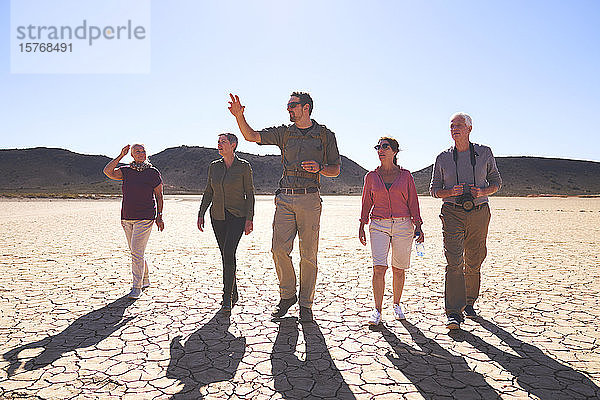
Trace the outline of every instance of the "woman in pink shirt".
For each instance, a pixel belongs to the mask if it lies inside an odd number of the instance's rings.
[[[405,271],[410,265],[410,255],[414,236],[418,242],[424,242],[424,235],[421,228],[422,224],[416,190],[413,178],[410,172],[397,165],[398,142],[394,139],[389,137],[382,137],[376,147],[381,165],[373,171],[366,173],[362,195],[362,208],[359,231],[359,241],[366,246],[366,239],[364,227],[371,220],[369,228],[374,269],[372,282],[375,305],[375,310],[368,322],[372,325],[378,325],[381,321],[382,304],[385,286],[385,275],[388,265],[388,256],[390,245],[392,249],[391,263],[393,274],[393,298],[395,318],[401,320],[405,319],[400,302],[405,279]]]

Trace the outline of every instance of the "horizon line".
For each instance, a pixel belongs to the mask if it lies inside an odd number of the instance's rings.
[[[600,163],[600,160],[593,160],[581,158],[568,158],[557,156],[527,155],[520,154],[515,155],[494,155],[494,158],[525,157],[532,158],[554,159],[572,161],[579,161]],[[0,148],[0,151],[21,150],[46,149],[65,150],[75,154],[97,156],[102,156],[110,158],[110,156],[103,154],[95,154],[79,153],[69,149],[60,147],[37,146],[35,147],[30,147]],[[174,149],[182,147],[203,148],[213,150],[217,150],[217,148],[193,145],[180,145],[173,147],[168,147],[156,153],[147,156],[148,158],[170,149]],[[259,154],[242,151],[238,152],[258,156],[275,156],[280,157],[280,154]],[[361,165],[348,156],[344,155],[344,156],[363,168]],[[415,171],[417,172],[434,164],[432,163],[427,166]],[[339,153],[341,157],[343,154]]]

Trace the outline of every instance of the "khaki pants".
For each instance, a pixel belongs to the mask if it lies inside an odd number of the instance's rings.
[[[486,240],[490,218],[489,206],[485,204],[478,209],[467,212],[450,204],[443,204],[440,217],[442,221],[443,231],[444,250],[447,262],[445,280],[445,307],[447,315],[461,313],[466,305],[473,305],[478,297],[480,288],[480,267],[487,254]]]
[[[148,264],[144,257],[145,249],[151,233],[154,220],[120,220],[126,236],[132,257],[133,288],[141,288],[143,284],[149,280],[148,273]]]
[[[322,207],[319,193],[299,194],[287,194],[279,193],[275,199],[276,207],[273,224],[272,252],[276,270],[280,285],[280,295],[282,299],[288,299],[294,297],[296,293],[296,276],[292,262],[291,254],[296,233],[299,237],[300,265],[300,277],[299,306],[311,308],[313,302],[317,275],[317,257],[320,223],[320,218]]]

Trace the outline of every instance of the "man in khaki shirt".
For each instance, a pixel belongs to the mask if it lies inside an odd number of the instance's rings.
[[[330,130],[310,118],[314,103],[308,93],[293,92],[287,105],[287,109],[292,124],[269,128],[257,132],[250,127],[244,116],[244,107],[237,96],[230,94],[229,110],[235,117],[240,130],[246,140],[263,145],[276,145],[281,149],[282,155],[283,172],[275,198],[276,208],[273,225],[272,251],[277,274],[280,284],[280,301],[272,315],[276,318],[284,316],[292,305],[299,301],[301,322],[313,321],[312,309],[317,273],[317,257],[321,210],[320,185],[320,176],[337,177],[340,172],[341,161],[335,136]],[[300,256],[300,283],[299,296],[296,295],[296,276],[290,255],[296,234],[299,236]]]

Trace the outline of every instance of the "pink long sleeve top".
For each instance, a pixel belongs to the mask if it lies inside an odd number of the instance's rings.
[[[388,191],[381,176],[378,172],[379,168],[366,174],[362,194],[362,208],[360,221],[365,224],[369,224],[369,218],[374,219],[384,219],[402,217],[410,217],[414,224],[422,223],[416,189],[413,177],[409,171],[405,169],[401,169],[399,174],[394,181]]]

